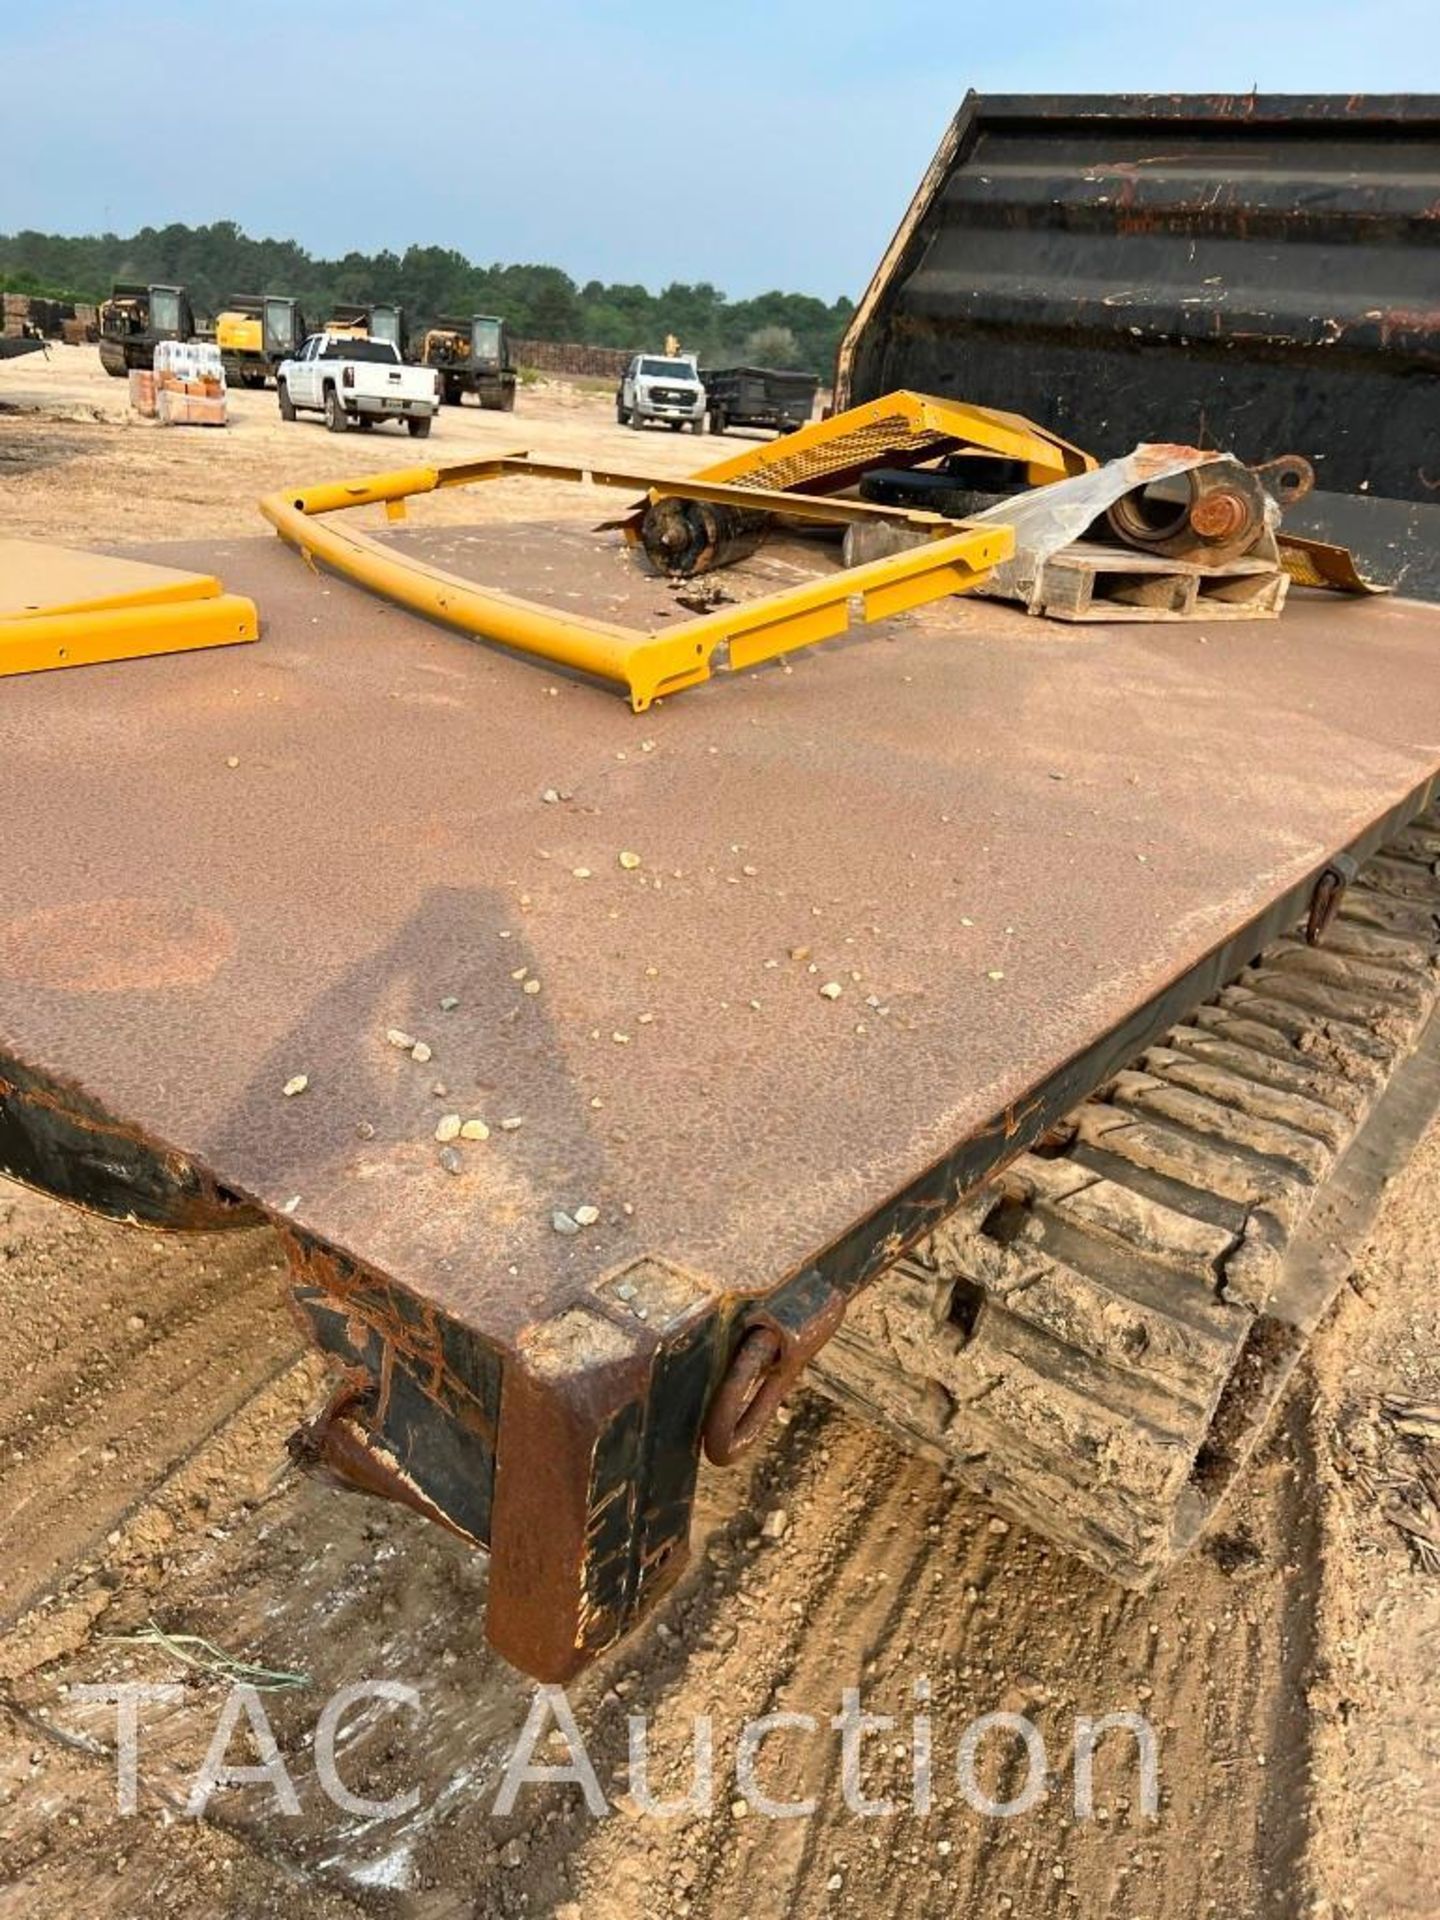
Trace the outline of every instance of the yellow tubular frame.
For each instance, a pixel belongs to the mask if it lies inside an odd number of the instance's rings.
[[[514,474],[586,480],[628,489],[649,486],[684,497],[719,499],[790,514],[798,496],[757,497],[755,490],[714,483],[662,482],[595,469],[573,469],[507,456],[446,467],[417,467],[267,494],[259,503],[262,514],[300,554],[411,610],[524,653],[599,677],[626,688],[633,710],[643,712],[654,699],[704,682],[719,664],[737,670],[847,631],[854,608],[867,623],[975,586],[1013,551],[1013,533],[1004,525],[967,525],[927,513],[895,512],[842,501],[807,501],[800,511],[832,522],[877,517],[914,524],[933,536],[922,545],[744,603],[731,605],[659,632],[637,630],[539,605],[407,557],[361,532],[329,524],[326,517],[363,505],[383,505],[390,519],[404,518],[406,502],[417,495]]]

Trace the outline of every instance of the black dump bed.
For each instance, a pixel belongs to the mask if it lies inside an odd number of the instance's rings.
[[[747,366],[703,370],[701,376],[710,408],[721,407],[727,419],[740,424],[802,424],[810,418],[818,385],[817,377],[803,372]]]
[[[1314,462],[1317,490],[1287,517],[1294,530],[1353,544],[1372,573],[1410,594],[1440,599],[1440,96],[974,96],[957,114],[859,308],[839,354],[836,405],[856,404],[898,387],[961,397],[1027,414],[1103,458],[1150,439],[1226,448],[1252,464],[1295,451]]]

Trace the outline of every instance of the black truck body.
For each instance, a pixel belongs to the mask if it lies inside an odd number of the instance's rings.
[[[1287,513],[1293,531],[1353,546],[1370,574],[1413,595],[1440,596],[1440,96],[985,96],[969,94],[949,128],[851,322],[837,364],[836,407],[850,406],[902,387],[1022,412],[1104,459],[1156,438],[1228,450],[1251,464],[1298,452],[1315,465],[1316,490]]]
[[[706,392],[709,430],[721,435],[731,426],[769,428],[783,434],[809,421],[819,383],[815,376],[795,371],[739,366],[701,372]]]

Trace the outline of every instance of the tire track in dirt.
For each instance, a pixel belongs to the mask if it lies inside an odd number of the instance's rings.
[[[733,1785],[721,1787],[709,1817],[668,1823],[642,1817],[592,1828],[580,1860],[585,1920],[676,1900],[695,1917],[755,1913],[913,1915],[919,1902],[966,1913],[1205,1913],[1213,1900],[1229,1920],[1303,1912],[1295,1879],[1294,1836],[1303,1829],[1304,1740],[1277,1772],[1271,1745],[1289,1741],[1309,1657],[1313,1590],[1282,1569],[1298,1546],[1289,1435],[1266,1451],[1228,1553],[1195,1556],[1151,1595],[1125,1594],[1059,1556],[839,1414],[807,1410],[799,1424],[808,1451],[767,1463],[794,1519],[779,1545],[758,1550],[740,1583],[735,1635],[719,1653],[696,1643],[654,1702],[673,1733],[656,1741],[658,1791],[683,1790],[689,1772],[689,1715],[714,1713],[717,1755],[731,1755],[740,1722],[778,1707],[815,1716],[819,1734],[782,1734],[759,1764],[763,1787],[777,1799],[816,1798],[814,1818],[776,1821],[732,1812]],[[978,1814],[958,1791],[953,1763],[958,1735],[977,1714],[1024,1713],[1039,1728],[1053,1773],[1049,1792],[1031,1812],[1007,1819]],[[1159,1818],[1142,1817],[1133,1738],[1113,1733],[1096,1755],[1094,1820],[1074,1816],[1073,1727],[1077,1714],[1143,1712],[1159,1736]],[[898,1813],[863,1819],[843,1800],[838,1737],[827,1726],[845,1684],[859,1687],[865,1709],[896,1721],[861,1744],[862,1793],[899,1802]],[[934,1750],[932,1812],[913,1812],[915,1684],[925,1679]],[[999,1735],[976,1764],[981,1790],[998,1800],[1024,1786],[1023,1751]]]
[[[73,1563],[84,1560],[164,1478],[231,1419],[255,1392],[297,1362],[302,1342],[281,1306],[281,1265],[273,1237],[261,1231],[209,1236],[188,1245],[114,1222],[61,1211],[0,1182],[0,1304],[7,1326],[7,1391],[0,1409],[0,1526],[8,1546],[0,1587],[0,1626],[13,1622]],[[35,1259],[34,1223],[49,1222]]]

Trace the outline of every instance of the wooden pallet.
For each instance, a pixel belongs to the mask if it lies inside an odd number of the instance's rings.
[[[1218,567],[1087,542],[1076,542],[1046,559],[1026,605],[1029,612],[1070,621],[1145,621],[1261,619],[1277,617],[1284,603],[1290,580],[1275,558],[1249,556]]]

